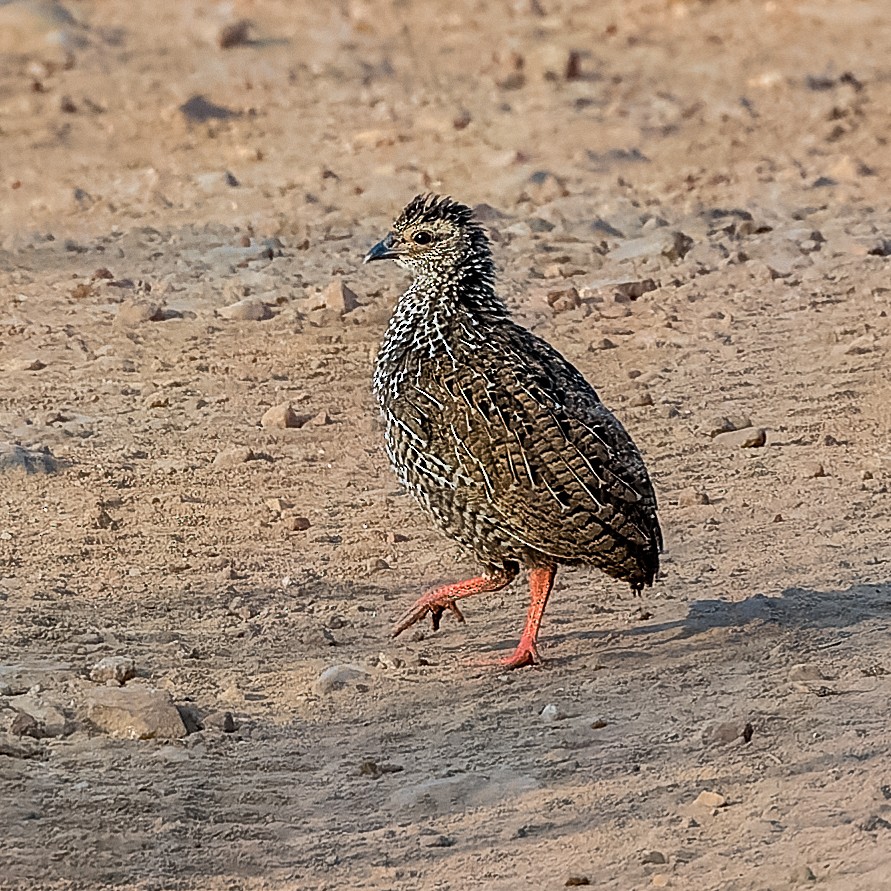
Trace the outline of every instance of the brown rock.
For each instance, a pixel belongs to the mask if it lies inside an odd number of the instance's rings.
[[[272,316],[272,310],[260,300],[252,298],[247,298],[217,310],[217,312],[222,318],[233,321],[262,321],[268,319]]]
[[[263,415],[260,422],[262,427],[282,429],[289,428],[300,428],[307,420],[307,416],[303,416],[297,415],[290,403],[283,403],[270,407]]]
[[[178,739],[184,737],[187,731],[179,712],[168,692],[156,689],[133,685],[123,688],[101,687],[89,692],[86,699],[88,719],[96,726],[113,737],[124,739]]]
[[[695,800],[693,804],[711,809],[723,807],[727,804],[724,796],[712,791],[701,791]]]
[[[358,295],[354,292],[338,277],[332,280],[322,293],[325,308],[341,315],[345,315],[359,306]]]
[[[305,531],[311,528],[311,522],[308,518],[300,516],[284,517],[283,524],[286,530],[291,531]]]
[[[577,289],[572,286],[568,288],[550,291],[547,295],[547,302],[556,314],[562,312],[581,306],[581,299]]]
[[[118,309],[114,323],[116,327],[123,328],[135,327],[146,322],[163,320],[163,316],[161,308],[157,303],[131,299],[123,302]]]
[[[706,505],[711,503],[709,497],[705,492],[693,488],[689,488],[680,493],[678,501],[680,506]]]
[[[748,427],[743,429],[719,434],[714,437],[714,442],[721,446],[729,448],[758,448],[763,447],[766,443],[766,432],[763,428],[757,427]]]
[[[135,676],[135,666],[133,660],[126,656],[109,656],[103,658],[90,669],[90,679],[97,683],[103,684],[112,681],[121,686]]]
[[[217,40],[218,46],[223,49],[231,48],[249,43],[249,34],[251,27],[251,22],[246,19],[241,19],[223,26],[218,33]]]
[[[238,446],[224,449],[216,455],[213,461],[213,466],[224,467],[230,467],[243,464],[254,459],[255,455],[251,449],[247,447],[236,447]]]

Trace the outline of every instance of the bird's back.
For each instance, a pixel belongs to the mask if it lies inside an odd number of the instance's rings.
[[[638,589],[652,582],[657,570],[661,538],[654,491],[640,453],[623,427],[603,405],[583,376],[552,347],[504,315],[487,317],[461,309],[446,316],[394,317],[379,359],[375,388],[386,419],[388,453],[402,480],[446,532],[475,551],[481,560],[496,566],[508,560],[531,564],[592,564]]]

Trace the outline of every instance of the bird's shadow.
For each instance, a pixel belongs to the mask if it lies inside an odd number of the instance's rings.
[[[712,598],[692,601],[687,608],[687,614],[681,618],[662,622],[652,622],[625,629],[579,630],[550,634],[552,643],[574,640],[630,639],[666,636],[665,643],[694,638],[717,629],[741,629],[751,626],[766,626],[788,631],[834,632],[833,638],[840,642],[858,633],[868,621],[884,621],[886,630],[891,619],[891,582],[869,584],[859,584],[842,591],[820,591],[808,588],[790,587],[775,597],[759,593],[737,602]]]

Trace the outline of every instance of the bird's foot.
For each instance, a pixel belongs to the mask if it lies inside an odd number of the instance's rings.
[[[540,664],[542,660],[536,645],[534,641],[521,639],[514,653],[509,657],[486,659],[475,659],[472,664],[477,667],[497,667],[509,670]]]
[[[391,636],[396,637],[429,614],[433,631],[437,631],[440,625],[441,617],[446,610],[451,610],[458,622],[464,623],[465,619],[456,602],[455,598],[446,594],[439,588],[422,595],[394,626]]]

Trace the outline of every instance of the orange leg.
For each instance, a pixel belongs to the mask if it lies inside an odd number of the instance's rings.
[[[395,625],[392,634],[394,638],[430,613],[434,632],[438,630],[442,614],[448,609],[453,612],[457,620],[463,623],[464,618],[455,601],[477,594],[497,591],[507,586],[517,575],[517,569],[503,569],[487,575],[432,589],[420,597]]]
[[[516,650],[511,656],[499,661],[502,666],[512,669],[536,664],[541,661],[536,644],[540,626],[548,599],[552,589],[556,573],[555,567],[532,569],[529,574],[531,600],[524,628]]]

